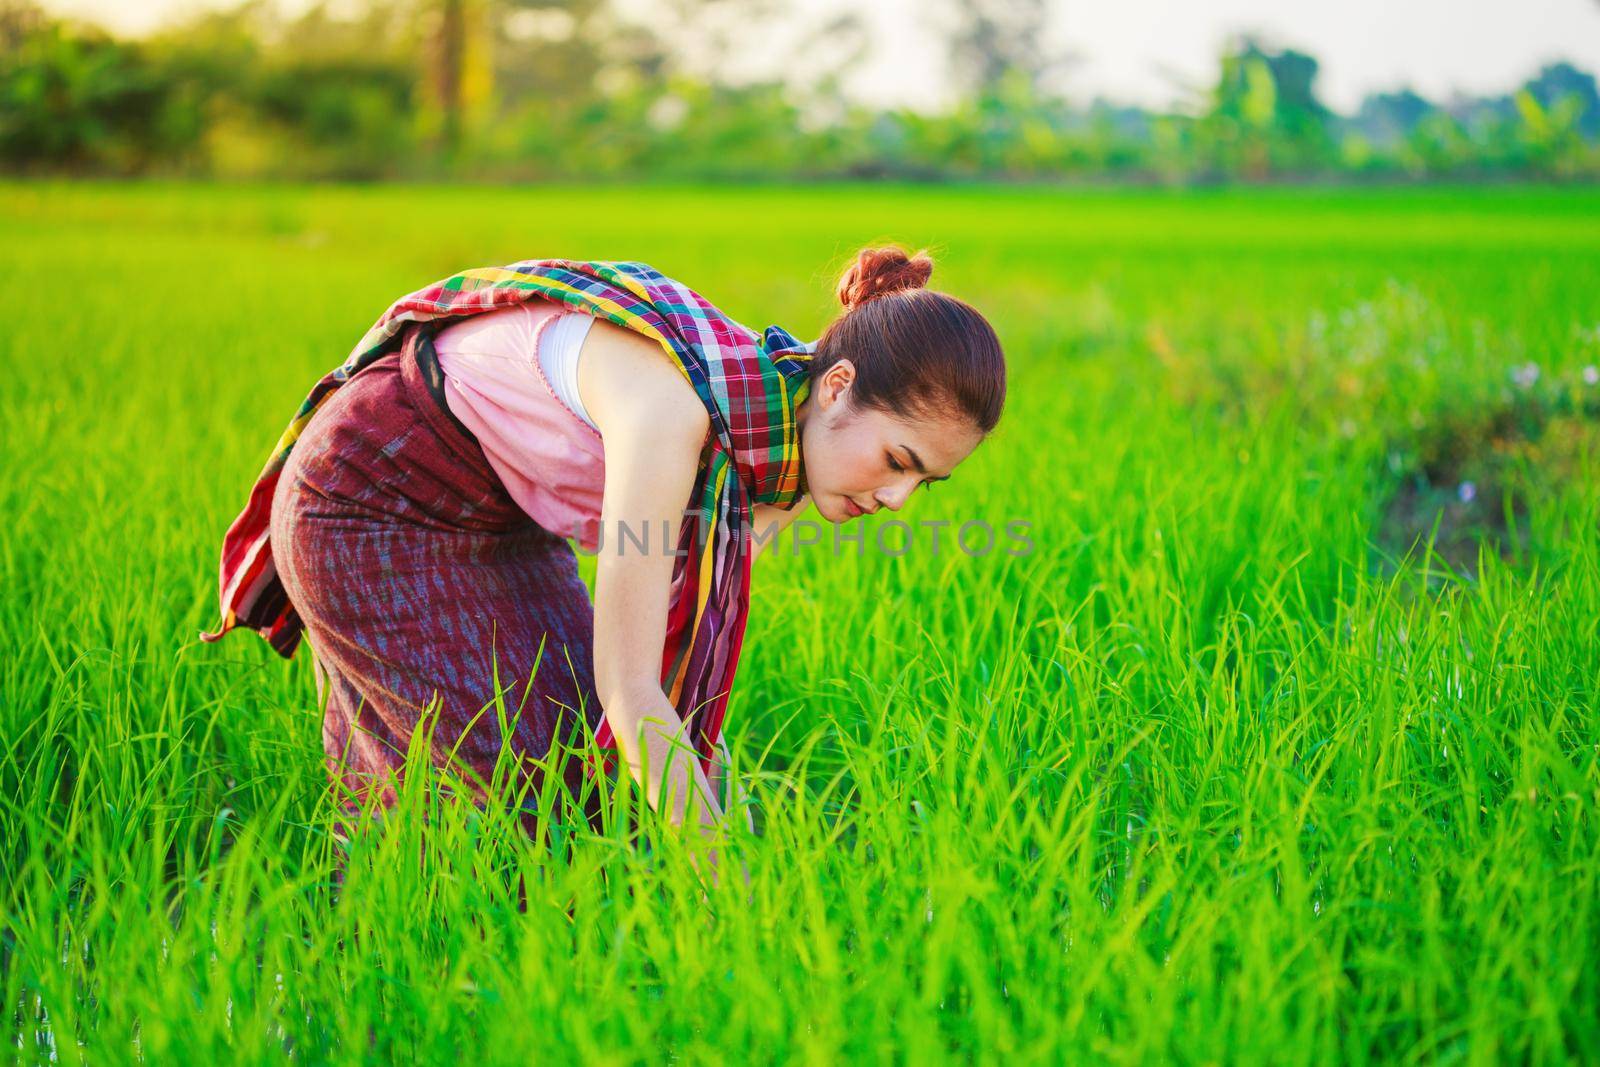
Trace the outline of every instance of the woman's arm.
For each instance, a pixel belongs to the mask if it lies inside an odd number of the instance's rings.
[[[657,344],[632,331],[598,320],[587,338],[580,363],[579,391],[605,442],[605,481],[602,505],[603,546],[597,557],[594,654],[597,694],[630,772],[644,787],[651,807],[664,810],[672,825],[714,826],[723,815],[679,715],[659,684],[675,550],[709,425],[708,415],[692,387]]]

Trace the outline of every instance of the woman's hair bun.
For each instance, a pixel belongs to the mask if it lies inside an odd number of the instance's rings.
[[[838,285],[838,299],[847,308],[853,308],[868,300],[898,291],[924,287],[930,278],[934,263],[924,250],[911,255],[898,246],[862,248],[844,272]]]

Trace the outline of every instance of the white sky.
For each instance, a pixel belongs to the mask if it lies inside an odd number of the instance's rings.
[[[1322,62],[1318,85],[1323,100],[1339,110],[1352,110],[1366,92],[1408,86],[1437,100],[1456,90],[1477,94],[1508,91],[1550,60],[1565,59],[1600,73],[1600,0],[1165,0],[1055,0],[1046,34],[1078,58],[1065,84],[1080,99],[1096,96],[1163,107],[1214,75],[1216,58],[1229,35],[1251,30],[1269,41],[1310,52]],[[936,107],[944,96],[943,57],[936,39],[917,20],[931,6],[924,0],[790,0],[807,12],[860,10],[873,25],[873,51],[849,85],[856,95],[875,103]],[[127,34],[147,31],[173,15],[202,6],[231,6],[214,0],[42,0],[51,11],[84,16]],[[803,62],[803,57],[764,58],[766,67]],[[286,10],[304,8],[307,0],[279,0]]]

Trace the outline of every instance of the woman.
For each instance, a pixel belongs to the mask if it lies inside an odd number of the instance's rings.
[[[543,757],[574,728],[592,731],[601,747],[618,748],[654,808],[710,831],[724,815],[722,714],[742,638],[751,560],[810,503],[831,523],[905,505],[915,489],[947,478],[999,422],[1006,374],[999,339],[981,315],[961,300],[925,288],[933,262],[895,247],[860,250],[838,285],[844,312],[809,346],[773,326],[758,337],[691,291],[642,264],[544,260],[461,274],[396,302],[343,366],[320,382],[279,444],[223,546],[223,624],[210,640],[241,624],[255,628],[287,657],[305,631],[314,649],[327,765],[349,813],[375,788],[390,803],[409,739],[431,707],[430,757],[486,782],[505,744],[536,791]],[[566,535],[599,554],[592,608]],[[570,759],[561,766],[568,788],[581,793],[583,765]],[[699,759],[668,759],[687,745]]]

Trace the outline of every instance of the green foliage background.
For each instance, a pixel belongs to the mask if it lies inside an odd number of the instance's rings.
[[[727,69],[808,8],[778,0],[666,0],[630,17],[618,3],[571,0],[364,0],[355,4],[317,3],[290,19],[262,0],[198,14],[139,40],[119,40],[94,27],[50,18],[28,0],[0,0],[0,168],[16,173],[298,178],[625,181],[645,179],[784,182],[827,178],[1064,180],[1186,184],[1318,178],[1392,182],[1442,178],[1591,180],[1600,174],[1600,98],[1593,75],[1566,62],[1552,62],[1500,95],[1432,103],[1406,89],[1371,94],[1353,115],[1337,115],[1317,97],[1318,60],[1296,49],[1241,38],[1225,46],[1212,81],[1161,112],[1063,97],[1052,79],[1068,62],[1037,43],[1049,0],[928,0],[915,13],[948,66],[955,99],[939,112],[873,106],[840,88],[869,48],[866,25],[852,13],[815,25],[755,80],[732,80]]]

